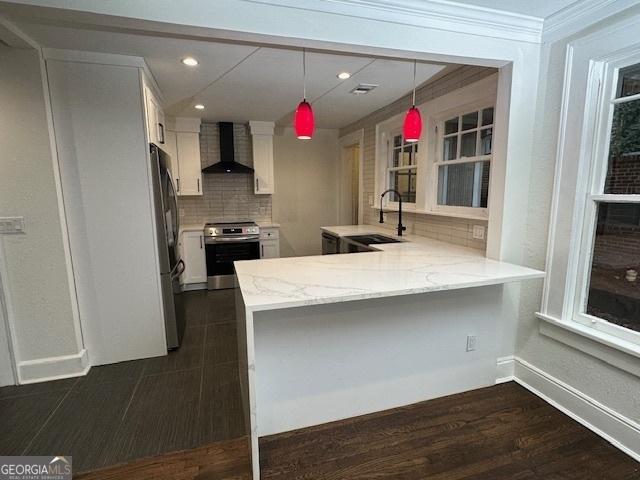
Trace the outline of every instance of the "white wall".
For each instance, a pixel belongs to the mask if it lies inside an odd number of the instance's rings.
[[[6,236],[0,240],[6,268],[5,289],[14,336],[17,362],[29,369],[42,360],[54,360],[62,356],[77,355],[82,348],[80,333],[74,314],[72,299],[75,295],[69,281],[69,271],[65,258],[64,227],[61,223],[56,178],[50,145],[39,57],[35,50],[10,49],[0,45],[0,143],[2,150],[0,157],[0,216],[20,215],[25,217],[25,234]]]
[[[276,131],[274,138],[274,164],[275,192],[273,196],[273,220],[280,224],[280,252],[283,257],[321,254],[321,234],[320,227],[337,224],[338,169],[340,160],[338,141],[338,130],[328,129],[317,129],[312,139],[306,141],[298,140],[290,127],[283,131]]]
[[[578,350],[540,334],[538,330],[539,321],[533,314],[541,305],[542,285],[534,284],[522,290],[516,348],[516,354],[522,359],[627,418],[640,422],[640,379]],[[610,25],[622,16],[617,15],[569,38],[544,46],[540,74],[540,92],[535,120],[535,138],[533,154],[536,159],[532,166],[531,178],[536,180],[528,183],[528,194],[530,205],[526,219],[527,236],[524,246],[525,262],[535,268],[544,268],[547,245],[547,236],[555,166],[567,43]],[[590,342],[584,338],[567,332],[568,335],[574,335],[577,342]],[[640,6],[630,10],[640,14]]]

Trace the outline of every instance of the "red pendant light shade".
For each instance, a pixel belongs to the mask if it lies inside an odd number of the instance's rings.
[[[313,110],[310,104],[306,100],[306,50],[303,48],[303,66],[303,100],[299,104],[296,109],[294,117],[294,128],[298,139],[307,140],[312,138],[315,126]]]
[[[403,129],[403,133],[405,142],[415,142],[419,141],[421,135],[422,129],[422,121],[419,109],[414,106],[412,106],[407,113],[404,120]]]
[[[422,118],[419,109],[415,107],[416,85],[416,65],[417,63],[414,59],[413,80],[413,85],[412,106],[406,114],[403,126],[403,134],[405,142],[418,142],[420,138],[422,130]]]
[[[313,135],[315,126],[313,110],[310,104],[304,99],[298,106],[295,112],[294,121],[294,126],[297,138],[300,139],[310,139]]]

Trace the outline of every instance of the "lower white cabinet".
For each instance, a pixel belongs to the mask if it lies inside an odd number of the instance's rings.
[[[262,259],[273,258],[279,258],[280,254],[279,247],[279,240],[260,240],[261,257]]]
[[[185,270],[181,277],[180,281],[183,285],[207,283],[206,261],[203,230],[197,230],[195,231],[183,231],[181,235],[180,244],[180,253],[185,265]]]
[[[260,231],[260,258],[264,259],[271,258],[280,258],[279,239],[279,229],[275,227],[263,227]]]

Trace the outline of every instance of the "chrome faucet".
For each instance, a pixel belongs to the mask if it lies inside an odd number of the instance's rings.
[[[389,189],[381,194],[380,207],[380,216],[379,223],[384,223],[383,210],[383,198],[387,193],[392,192],[396,194],[399,203],[398,218],[397,235],[402,237],[402,232],[406,230],[406,227],[402,225],[402,197],[399,191],[394,189]]]

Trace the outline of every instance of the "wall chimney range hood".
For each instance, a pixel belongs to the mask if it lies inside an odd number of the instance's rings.
[[[219,133],[220,155],[221,161],[203,169],[201,173],[210,174],[218,174],[233,173],[250,174],[254,173],[254,169],[246,166],[235,161],[234,142],[233,123],[229,122],[219,122]]]

